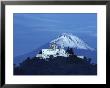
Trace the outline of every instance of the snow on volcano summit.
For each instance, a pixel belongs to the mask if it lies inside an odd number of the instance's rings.
[[[82,40],[76,36],[71,34],[66,33],[62,33],[59,37],[51,41],[50,43],[56,43],[57,45],[63,47],[61,46],[65,47],[69,47],[79,49],[84,49],[91,50],[95,50],[89,46],[87,45],[89,44],[87,44]]]

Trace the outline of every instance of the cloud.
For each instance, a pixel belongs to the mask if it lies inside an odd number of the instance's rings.
[[[45,15],[35,14],[37,15],[31,14],[22,14],[22,18],[23,18],[35,21],[43,21],[46,22],[44,21],[48,22],[59,23],[61,22],[58,20],[53,19],[55,18],[45,17]]]
[[[29,31],[29,29],[35,31],[42,31],[57,32],[68,32],[72,33],[70,32],[75,33],[86,34],[92,36],[96,36],[97,29],[96,28],[95,23],[91,23],[91,26],[89,22],[89,26],[87,22],[85,22],[86,24],[84,25],[80,23],[73,23],[75,22],[71,20],[71,22],[67,22],[63,20],[59,19],[55,19],[55,18],[54,16],[50,17],[50,15],[36,14],[35,15],[31,14],[17,14],[17,16],[15,15],[16,18],[14,24],[17,24],[14,26],[21,26],[21,29],[26,30],[28,29]]]

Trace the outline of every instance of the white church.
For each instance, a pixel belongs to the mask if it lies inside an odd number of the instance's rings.
[[[63,44],[59,49],[58,46],[57,47],[56,43],[51,43],[49,49],[43,49],[41,50],[41,54],[37,54],[36,57],[40,57],[42,59],[50,58],[51,56],[54,57],[60,56],[67,57],[70,55],[67,53],[66,52],[64,49]]]
[[[63,44],[59,49],[56,43],[51,43],[49,49],[42,49],[40,54],[38,54],[35,56],[41,58],[39,59],[43,59],[50,58],[51,56],[54,57],[61,56],[65,57],[69,57],[70,54],[65,51],[64,46]],[[84,56],[76,56],[82,59],[84,59]]]

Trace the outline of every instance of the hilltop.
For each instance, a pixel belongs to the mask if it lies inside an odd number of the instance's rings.
[[[38,57],[29,58],[29,57],[21,63],[20,64],[20,65],[16,67],[16,64],[14,67],[14,75],[96,75],[97,73],[97,64],[93,64],[92,65],[91,60],[90,58],[86,58],[86,57],[83,59],[79,58],[75,55],[71,55],[70,57],[64,58],[66,57],[61,57],[47,58],[46,60],[37,58]]]

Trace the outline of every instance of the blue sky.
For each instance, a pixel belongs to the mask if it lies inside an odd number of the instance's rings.
[[[78,14],[70,13],[36,13],[14,13],[13,17],[14,19],[13,28],[14,26],[14,56],[17,56],[30,52],[35,49],[49,42],[55,38],[62,33],[72,33],[72,34],[77,36],[84,40],[90,46],[94,48],[97,48],[97,14],[93,13],[76,13]]]

